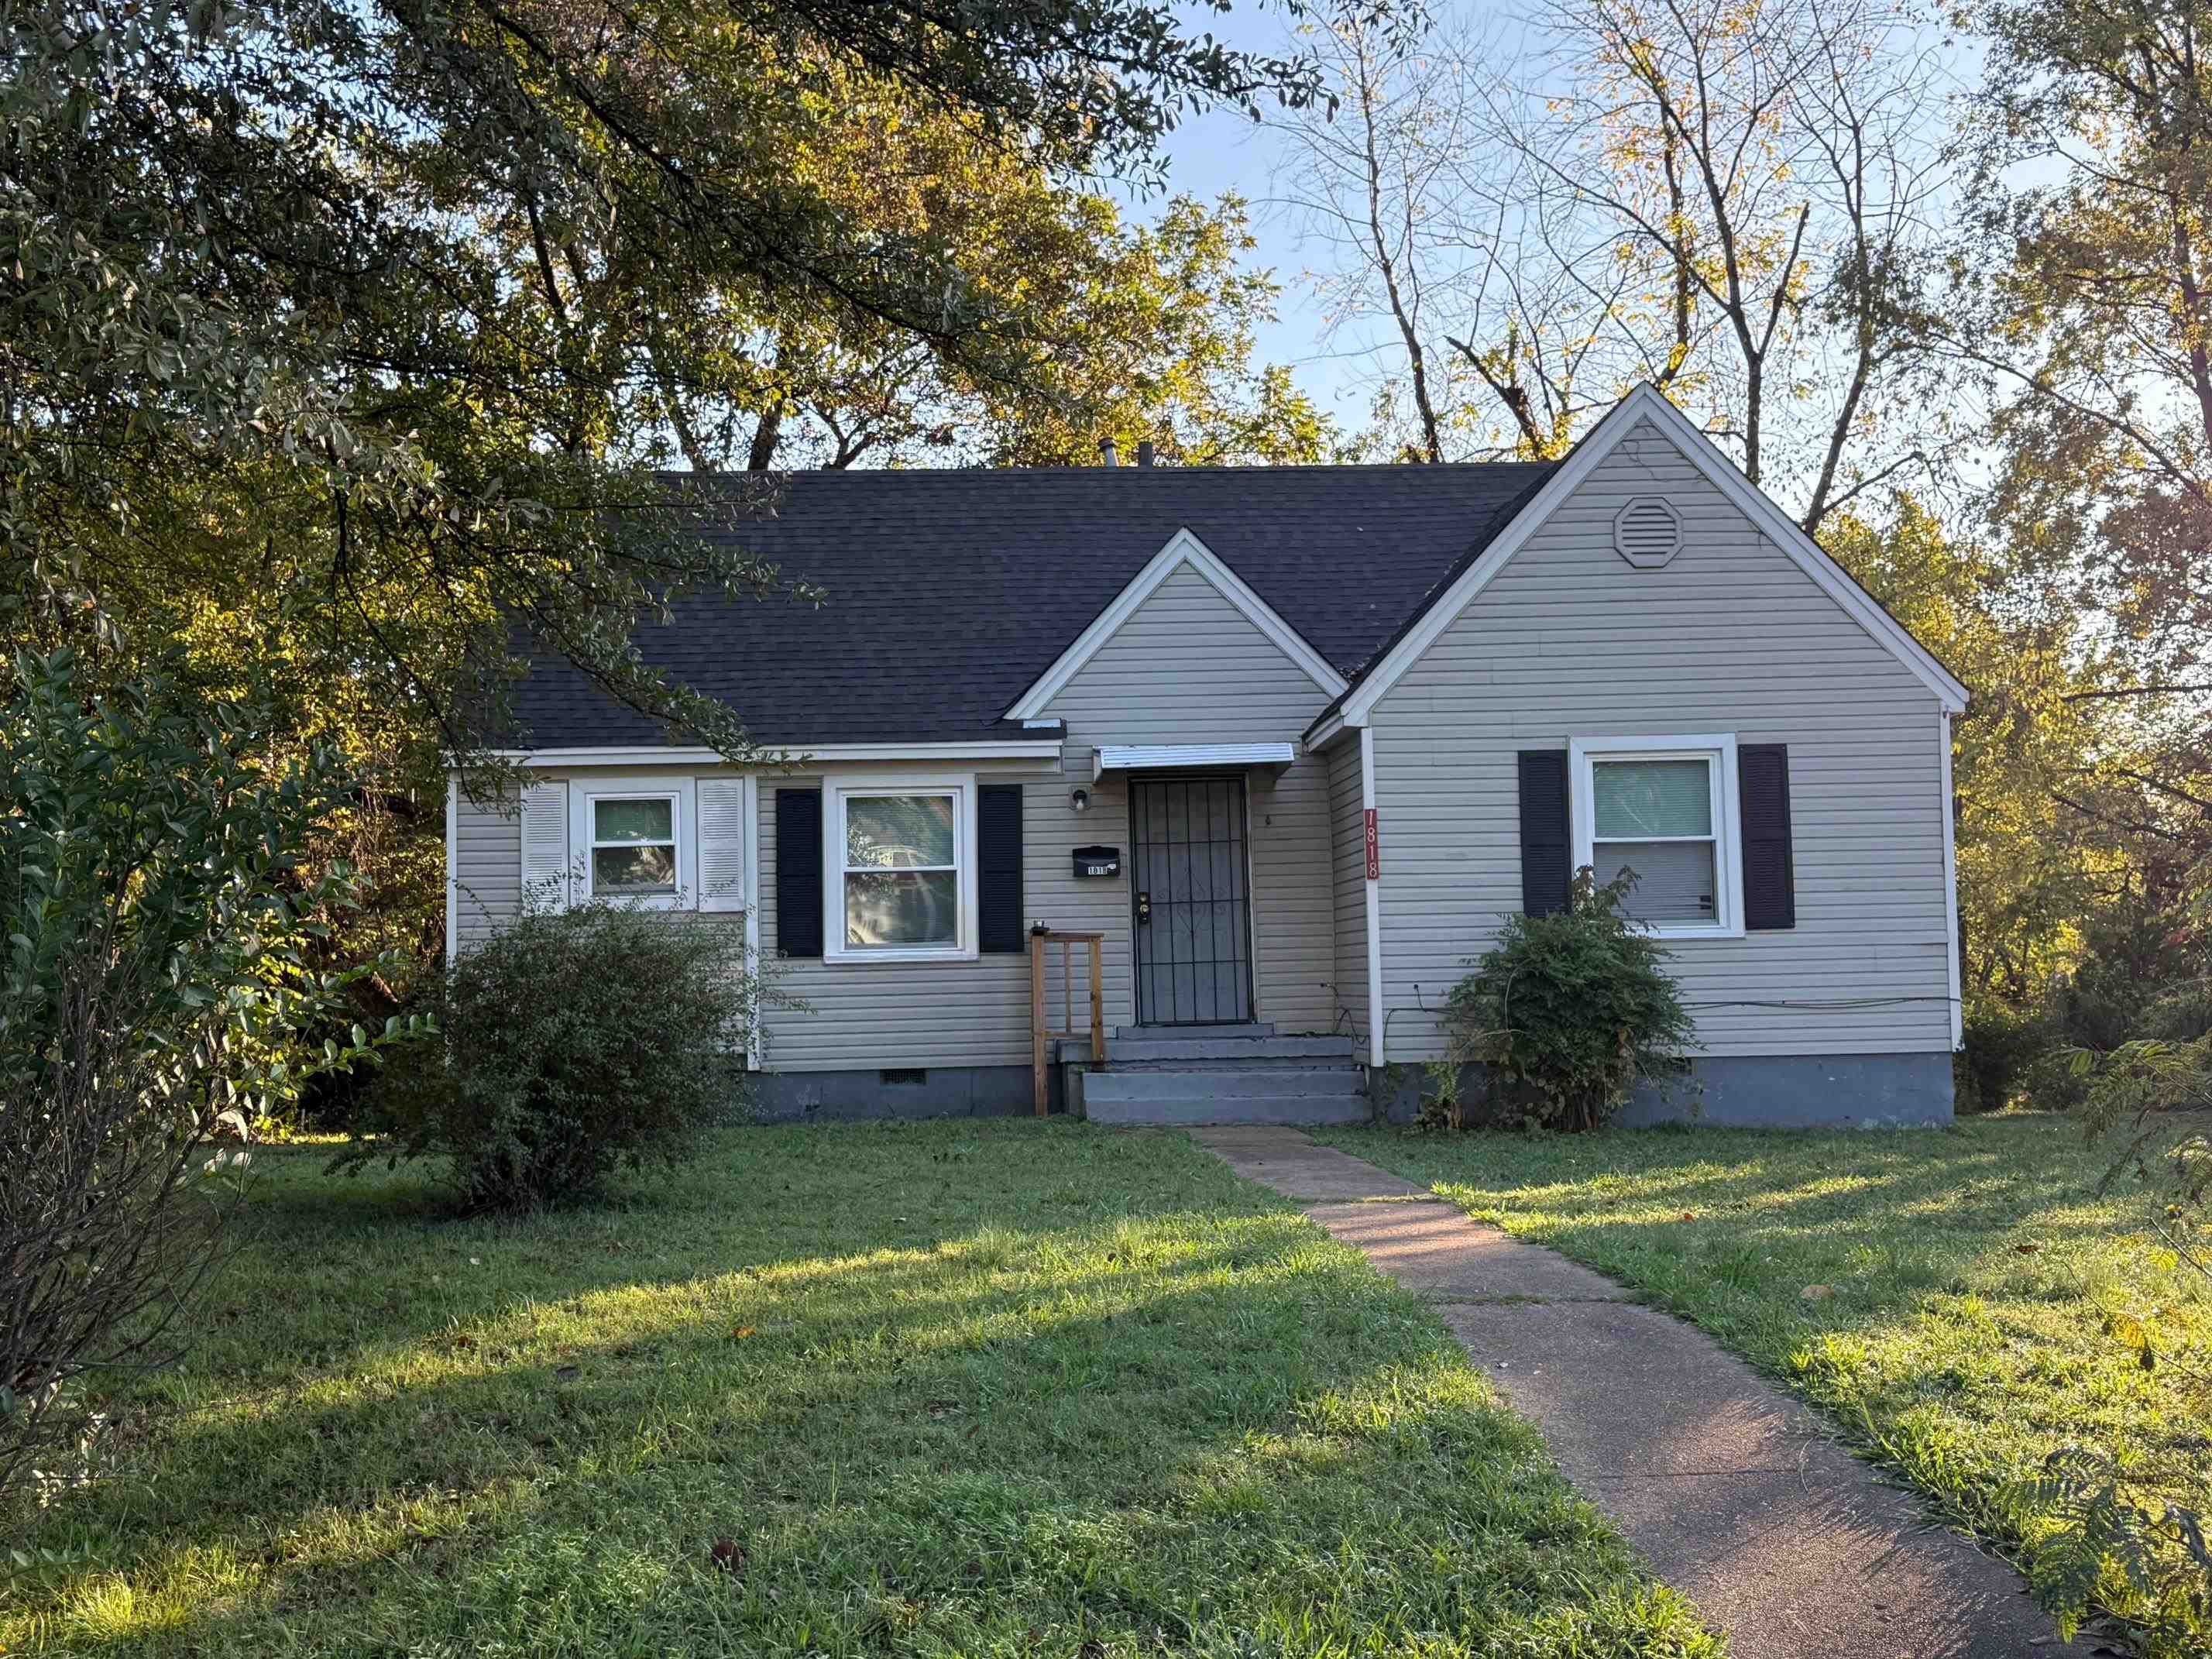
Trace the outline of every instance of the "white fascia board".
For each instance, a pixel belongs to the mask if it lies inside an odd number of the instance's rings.
[[[1047,707],[1166,580],[1186,564],[1212,585],[1332,698],[1342,693],[1347,682],[1255,591],[1186,527],[1176,532],[1060,655],[1006,712],[1006,719],[1024,720],[1042,717]]]
[[[1363,728],[1366,724],[1364,720],[1354,721],[1347,720],[1342,709],[1330,711],[1306,732],[1304,739],[1310,750],[1317,752],[1326,748],[1348,729]]]
[[[1553,514],[1644,418],[1649,418],[1723,495],[1797,564],[1813,581],[1912,672],[1949,712],[1964,711],[1968,697],[1966,688],[1878,605],[1786,514],[1746,478],[1707,435],[1647,382],[1638,386],[1597,424],[1499,536],[1375,667],[1344,703],[1337,717],[1345,725],[1364,726],[1374,707]]]
[[[823,744],[806,747],[764,748],[764,766],[799,767],[817,762],[871,762],[1016,759],[1059,759],[1062,746],[1059,737],[1048,738],[980,740],[957,743]],[[577,747],[491,751],[500,758],[514,760],[531,769],[664,766],[721,766],[729,763],[716,750],[702,747]]]

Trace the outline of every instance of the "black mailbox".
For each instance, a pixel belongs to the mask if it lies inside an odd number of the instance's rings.
[[[1079,878],[1114,878],[1121,873],[1121,851],[1115,847],[1094,845],[1077,847],[1073,849],[1073,874]]]

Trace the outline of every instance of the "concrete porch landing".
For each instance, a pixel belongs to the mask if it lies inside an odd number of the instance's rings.
[[[1889,1485],[1834,1441],[1821,1420],[1686,1322],[1629,1301],[1622,1286],[1553,1252],[1474,1221],[1415,1185],[1288,1128],[1236,1126],[1191,1132],[1241,1174],[1304,1202],[1307,1214],[1408,1288],[1424,1294],[1511,1406],[1539,1428],[1561,1470],[1613,1522],[1665,1582],[1689,1596],[1741,1659],[2028,1659],[2105,1652],[2086,1642],[2063,1644],[2010,1567],[1935,1521],[1911,1494]]]

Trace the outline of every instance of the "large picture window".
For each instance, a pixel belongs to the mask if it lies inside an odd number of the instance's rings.
[[[1737,857],[1735,738],[1725,736],[1575,739],[1570,747],[1575,769],[1570,788],[1576,835],[1575,864],[1589,866],[1601,885],[1630,871],[1636,879],[1623,904],[1626,914],[1666,936],[1732,935],[1741,932],[1741,878]]]
[[[954,786],[842,784],[833,789],[824,826],[830,844],[828,954],[852,960],[975,955],[975,876],[970,852],[969,787]]]

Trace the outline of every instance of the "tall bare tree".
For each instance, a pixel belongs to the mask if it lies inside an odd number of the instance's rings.
[[[1944,78],[1938,46],[1895,0],[1550,0],[1539,16],[1547,35],[1546,76],[1522,103],[1515,142],[1535,167],[1571,189],[1588,211],[1587,223],[1665,304],[1667,374],[1675,394],[1734,447],[1750,478],[1798,496],[1808,530],[1873,487],[1931,459],[1927,421],[1915,413],[1902,442],[1877,443],[1878,429],[1926,360],[1931,317],[1922,292],[1936,273],[1945,175],[1940,158]]]
[[[1883,432],[1924,363],[1931,318],[1920,294],[1938,267],[1942,76],[1936,43],[1894,0],[1547,0],[1523,36],[1480,35],[1450,21],[1412,44],[1340,15],[1320,52],[1341,112],[1291,121],[1294,143],[1278,189],[1330,257],[1319,281],[1334,323],[1391,346],[1393,386],[1407,394],[1409,443],[1430,458],[1501,450],[1539,457],[1562,453],[1589,416],[1639,380],[1662,385],[1735,448],[1750,476],[1799,499],[1806,527],[1929,458],[1942,435],[1920,412]]]
[[[1273,184],[1278,201],[1325,258],[1310,274],[1324,303],[1333,340],[1376,364],[1376,415],[1386,449],[1429,461],[1512,454],[1540,459],[1564,453],[1581,418],[1639,379],[1634,273],[1608,258],[1578,227],[1575,193],[1521,155],[1510,140],[1502,69],[1514,62],[1506,38],[1449,15],[1416,40],[1349,10],[1308,28],[1338,106],[1334,116],[1294,112],[1279,124],[1288,143]]]

